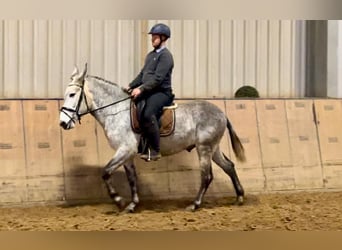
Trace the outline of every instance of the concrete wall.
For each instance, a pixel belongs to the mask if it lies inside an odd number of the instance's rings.
[[[210,100],[227,113],[246,150],[247,162],[238,164],[233,156],[227,132],[221,144],[222,149],[236,164],[236,168],[242,183],[247,193],[306,190],[340,190],[342,186],[342,132],[342,100],[322,99],[276,99],[236,100]],[[66,202],[89,202],[108,199],[101,177],[101,169],[109,160],[114,152],[109,148],[102,130],[92,116],[85,116],[82,120],[82,124],[69,131],[61,130],[58,125],[60,100],[1,100],[0,105],[0,144],[0,205],[24,205],[39,202],[47,203]],[[199,187],[200,175],[196,151],[190,153],[183,152],[175,156],[162,158],[159,162],[146,163],[137,158],[136,161],[141,198],[169,198],[194,197]],[[214,180],[208,191],[207,196],[222,196],[233,195],[233,188],[231,182],[221,169],[213,165]],[[113,180],[119,192],[125,196],[129,196],[128,184],[122,168],[113,175]]]

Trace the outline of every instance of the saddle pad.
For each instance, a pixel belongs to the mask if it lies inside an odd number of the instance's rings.
[[[173,133],[175,126],[175,109],[163,108],[163,113],[160,119],[160,136],[163,137],[171,135]],[[131,124],[132,130],[136,133],[141,133],[141,130],[138,119],[137,108],[134,102],[132,101],[131,100],[130,110]]]

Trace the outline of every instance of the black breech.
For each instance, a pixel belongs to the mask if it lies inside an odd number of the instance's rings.
[[[141,116],[141,122],[144,123],[150,123],[152,120],[154,115],[157,120],[159,120],[161,116],[163,111],[163,107],[171,105],[173,100],[173,96],[160,92],[157,92],[150,95],[145,99],[146,103],[145,102],[145,107]]]
[[[141,126],[143,130],[143,136],[147,139],[149,144],[154,150],[159,151],[159,143],[160,139],[159,134],[159,120],[162,114],[164,106],[168,106],[172,104],[173,100],[173,95],[161,92],[157,92],[150,95],[145,98],[145,106],[141,115]]]

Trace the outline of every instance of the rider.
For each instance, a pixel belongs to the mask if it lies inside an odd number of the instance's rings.
[[[149,145],[149,153],[141,155],[141,158],[148,160],[157,160],[161,158],[160,149],[160,137],[159,124],[158,122],[162,114],[163,108],[164,107],[172,104],[174,97],[171,85],[171,77],[174,64],[173,57],[169,50],[166,47],[166,42],[170,36],[170,28],[166,25],[162,23],[158,23],[152,27],[149,33],[153,36],[151,40],[153,48],[155,49],[147,54],[143,68],[133,81],[129,85],[128,90],[131,91],[131,95],[134,99],[136,103],[144,99],[146,103],[141,115],[141,129],[142,127],[144,137],[146,138]]]

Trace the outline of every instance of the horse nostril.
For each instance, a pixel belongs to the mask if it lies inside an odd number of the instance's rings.
[[[64,129],[66,129],[67,125],[63,120],[61,123],[60,121],[60,126]]]

